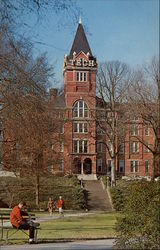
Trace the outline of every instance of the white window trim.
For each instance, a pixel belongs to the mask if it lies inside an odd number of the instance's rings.
[[[79,139],[74,139],[73,142],[73,151],[74,153],[87,154],[88,152],[88,140],[86,139],[81,139],[83,140]],[[77,141],[77,152],[74,151],[74,142]],[[87,144],[87,152],[84,152],[84,144],[86,140]],[[82,141],[82,152],[80,152],[79,148],[80,150],[80,141]]]
[[[129,143],[131,143],[130,147],[131,153],[131,154],[135,154],[139,153],[139,142],[133,141]],[[136,145],[137,145],[137,146],[136,147]]]
[[[121,143],[119,151],[120,154],[124,154],[124,152],[125,144],[123,143]]]
[[[62,134],[64,133],[64,124],[61,124],[59,129],[59,133]]]
[[[131,124],[130,127],[130,135],[133,136],[138,136],[139,134],[139,125],[135,124]],[[137,130],[136,128],[137,126]]]
[[[144,164],[145,172],[145,173],[149,173],[149,160],[145,160]],[[148,171],[146,171],[146,167],[145,162],[147,162],[148,163],[147,168],[148,166]]]
[[[64,168],[64,160],[63,159],[59,159],[59,163],[58,161],[59,167],[59,171],[62,172],[63,172]],[[62,163],[62,170],[60,167]]]
[[[102,153],[102,147],[103,149],[102,142],[102,141],[97,141],[97,153]]]
[[[138,173],[139,171],[139,161],[137,160],[131,160],[130,163],[130,172],[133,173]],[[131,171],[131,162],[133,162],[133,171]],[[135,171],[136,163],[137,162],[138,163],[137,167],[137,171]]]
[[[76,118],[88,118],[88,111],[89,113],[88,107],[86,103],[87,102],[84,102],[84,100],[80,100],[78,101],[74,104],[73,111],[73,117]],[[80,101],[82,101],[83,103],[82,112],[82,116],[80,116],[80,106],[79,105]],[[74,116],[74,113],[75,105],[78,104],[77,107],[77,116]],[[85,116],[85,111],[87,111],[87,116]],[[86,104],[87,108],[86,110],[85,106]]]
[[[144,131],[145,136],[149,136],[150,135],[149,130],[149,126],[146,125]],[[146,128],[148,132],[146,134]]]
[[[74,122],[73,125],[73,131],[74,133],[80,133],[87,134],[88,132],[88,123],[84,122],[86,123],[80,122]],[[74,124],[77,124],[77,131],[75,132],[74,129]],[[87,124],[87,132],[85,131],[84,130],[85,125],[83,124]],[[82,132],[80,132],[80,124],[82,124]]]
[[[76,82],[87,82],[87,72],[85,71],[76,71]],[[81,78],[82,76],[82,80]]]
[[[112,150],[112,146],[113,147],[112,143],[109,139],[108,144],[107,142],[109,152],[113,151]]]
[[[102,172],[102,159],[97,159],[97,172],[100,173]],[[99,172],[99,166],[101,168]]]
[[[119,170],[120,173],[124,173],[124,160],[119,160]],[[120,171],[121,166],[123,169],[123,171]],[[120,164],[121,163],[123,162],[123,164]]]
[[[107,161],[107,173],[111,173],[111,169],[110,170],[109,172],[109,166],[111,168],[112,166],[112,161],[113,160],[109,159]],[[110,161],[110,165],[109,163]]]
[[[63,141],[60,141],[59,144],[59,152],[64,152],[64,145]]]
[[[150,144],[146,142],[145,144],[147,145],[146,147],[144,144],[144,153],[149,153],[150,151],[147,147],[148,145]]]

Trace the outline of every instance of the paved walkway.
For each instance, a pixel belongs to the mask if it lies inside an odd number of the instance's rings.
[[[39,250],[107,250],[112,249],[112,248],[114,241],[113,239],[107,239],[103,240],[96,240],[78,241],[74,242],[58,243],[51,243],[32,245],[28,245],[30,244],[24,245],[17,245],[5,246],[1,246],[0,250],[24,250],[29,249],[34,250],[38,249]]]
[[[67,213],[64,212],[64,218],[77,217],[83,217],[92,215],[100,213],[104,213],[104,211],[94,211],[88,212],[88,211],[86,212],[77,212],[69,213],[65,212]],[[54,213],[51,217],[50,215],[39,218],[37,218],[35,222],[40,222],[38,223],[47,221],[56,220],[62,218],[58,213]],[[8,220],[7,222],[4,222],[4,226],[11,226],[11,224]]]
[[[67,213],[64,212],[64,218],[73,217],[83,217],[92,215],[100,213],[104,213],[104,211],[99,212],[95,211],[90,211],[92,212],[85,211],[87,212],[75,212],[69,213],[65,212]],[[57,212],[55,215],[54,213],[51,217],[50,215],[40,218],[37,218],[37,222],[41,222],[46,221],[54,220],[62,218]]]

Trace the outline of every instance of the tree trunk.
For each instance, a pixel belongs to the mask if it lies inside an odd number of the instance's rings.
[[[116,185],[116,177],[115,164],[115,158],[113,158],[111,162],[111,187],[117,186]]]
[[[153,153],[153,160],[151,172],[151,181],[154,182],[155,176],[155,169],[156,165],[155,156]]]
[[[160,174],[160,82],[159,73],[157,78],[158,90],[158,139],[157,137],[158,143],[158,154],[156,163],[158,164],[156,164],[157,176],[159,176]]]
[[[39,207],[39,175],[36,175],[36,206]]]
[[[153,154],[153,163],[152,168],[151,179],[154,183],[155,178],[160,175],[160,154],[157,150],[157,153]]]

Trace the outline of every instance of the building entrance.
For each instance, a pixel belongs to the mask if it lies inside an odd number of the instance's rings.
[[[73,162],[73,167],[72,172],[75,174],[81,174],[81,160],[79,158],[75,158]]]
[[[92,172],[92,162],[90,158],[86,158],[84,161],[83,168],[83,173],[86,174],[91,174]]]

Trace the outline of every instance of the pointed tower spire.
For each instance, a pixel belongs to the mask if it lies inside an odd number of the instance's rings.
[[[89,51],[90,56],[92,56],[92,53],[86,37],[81,21],[81,17],[80,17],[78,26],[77,30],[72,46],[71,51],[70,49],[69,59],[73,59],[73,53],[75,52],[77,54],[81,51],[83,51],[86,55]]]
[[[80,14],[79,20],[79,24],[82,24],[81,16]]]

